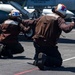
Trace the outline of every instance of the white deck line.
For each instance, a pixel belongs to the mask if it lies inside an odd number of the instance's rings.
[[[71,58],[64,59],[63,62],[68,61],[74,59],[75,59],[75,57],[71,57]]]

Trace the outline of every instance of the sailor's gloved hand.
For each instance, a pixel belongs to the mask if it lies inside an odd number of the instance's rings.
[[[27,32],[30,30],[30,26],[26,27],[24,27],[24,31]]]
[[[24,27],[24,32],[27,33],[30,31],[30,26],[26,27]]]

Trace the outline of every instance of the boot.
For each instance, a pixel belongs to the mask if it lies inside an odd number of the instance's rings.
[[[46,60],[46,54],[42,53],[39,53],[38,58],[37,65],[40,70],[44,70],[44,64]]]

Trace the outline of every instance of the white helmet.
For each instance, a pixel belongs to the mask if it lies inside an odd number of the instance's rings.
[[[67,9],[65,5],[63,4],[58,4],[55,10],[56,11],[60,13],[65,16],[66,14]]]
[[[20,15],[20,11],[16,10],[11,10],[10,14],[8,15],[14,17],[19,17]]]

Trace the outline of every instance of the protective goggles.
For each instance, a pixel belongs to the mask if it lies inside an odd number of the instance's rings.
[[[13,11],[12,16],[20,16],[20,13],[16,12],[14,12]]]

